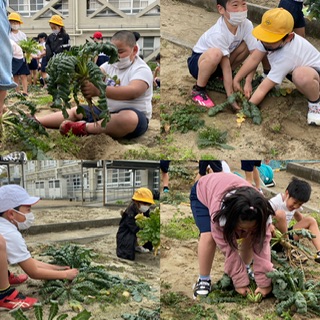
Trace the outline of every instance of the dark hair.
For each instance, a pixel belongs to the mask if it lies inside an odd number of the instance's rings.
[[[217,5],[221,5],[224,9],[226,9],[226,5],[228,1],[229,0],[217,0]]]
[[[161,55],[160,57],[160,53],[158,53],[155,59],[156,61],[160,61]]]
[[[235,229],[240,221],[256,221],[256,228],[252,236],[253,243],[256,243],[262,248],[266,233],[267,227],[267,223],[269,216],[275,214],[267,199],[253,187],[242,187],[234,188],[227,190],[222,199],[221,204],[222,204],[221,209],[217,211],[213,219],[214,222],[219,223],[220,218],[224,218],[226,220],[225,225],[223,228],[223,235],[224,239],[232,248],[237,249]]]
[[[122,30],[117,32],[112,36],[111,40],[121,41],[122,42],[126,43],[129,47],[133,48],[136,44],[136,38],[133,32],[126,30]]]
[[[37,39],[43,38],[47,39],[47,34],[43,32],[41,33],[39,33],[37,37]]]
[[[288,191],[289,197],[295,198],[297,200],[304,203],[309,201],[311,193],[311,187],[309,183],[305,181],[299,179],[295,177],[293,177],[286,190]]]
[[[140,37],[140,33],[133,31],[135,32],[132,32],[135,37],[136,42],[140,39],[141,35]]]

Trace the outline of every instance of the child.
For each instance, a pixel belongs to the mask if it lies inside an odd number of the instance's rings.
[[[104,63],[109,61],[109,57],[105,54],[103,53],[99,53],[99,55],[95,57],[95,59],[94,60],[97,65],[100,66]],[[103,36],[101,32],[95,32],[93,36],[93,37],[90,38],[96,43],[103,43]]]
[[[207,173],[208,167],[210,171],[211,170],[212,173],[217,172],[221,172],[223,171],[222,166],[222,162],[219,160],[199,160],[199,164],[198,166],[199,170],[197,175],[195,179],[195,181],[198,181],[201,177],[206,175]]]
[[[51,128],[60,128],[61,134],[66,135],[69,131],[78,136],[104,133],[116,139],[123,138],[131,139],[140,136],[146,132],[148,128],[148,124],[152,114],[152,99],[153,91],[152,87],[153,81],[152,73],[149,67],[137,54],[138,46],[137,48],[135,37],[132,32],[124,30],[114,34],[111,41],[118,49],[119,57],[119,61],[112,64],[105,63],[100,68],[105,74],[109,75],[110,79],[105,79],[107,83],[115,75],[120,81],[120,85],[114,86],[111,85],[106,87],[106,92],[108,107],[111,113],[110,120],[105,127],[101,127],[101,121],[95,123],[88,106],[86,109],[87,116],[83,119],[83,114],[76,114],[76,107],[68,110],[69,116],[69,120],[65,120],[62,112],[56,112],[37,119],[44,127]],[[99,94],[98,90],[92,83],[88,82],[82,86],[82,92],[86,98],[91,98]],[[102,111],[96,107],[94,109],[97,119]]]
[[[318,225],[316,221],[313,217],[303,215],[297,210],[302,209],[303,204],[309,201],[311,193],[311,187],[308,182],[298,179],[294,177],[287,187],[284,194],[279,193],[274,197],[270,199],[270,203],[275,212],[275,221],[276,219],[275,227],[283,233],[287,232],[290,221],[294,218],[297,222],[294,226],[289,228],[289,230],[303,228],[308,230],[317,237],[312,239],[313,244],[317,251],[315,258],[316,262],[320,263],[320,233]],[[294,240],[299,240],[299,236],[294,236]]]
[[[260,186],[260,176],[259,172],[257,168],[261,166],[261,160],[241,160],[241,170],[245,171],[245,178],[248,182],[252,184],[253,182],[255,183],[255,187],[262,193],[262,190]]]
[[[12,46],[9,37],[10,25],[7,18],[6,4],[6,0],[0,2],[0,36],[2,44],[1,43],[0,58],[0,70],[1,68],[0,77],[0,118],[4,112],[5,106],[4,102],[6,97],[7,90],[17,87],[17,85],[12,79]]]
[[[23,310],[27,309],[32,308],[37,301],[37,299],[29,297],[26,297],[10,286],[11,282],[8,278],[8,267],[7,262],[6,243],[3,237],[0,234],[0,310],[12,310],[19,307],[23,309]]]
[[[41,50],[38,56],[39,58],[39,68],[41,72],[41,74],[40,81],[44,88],[46,88],[46,82],[47,76],[46,69],[47,63],[46,52],[46,48],[47,34],[43,32],[41,33],[39,33],[37,38],[39,43],[41,47]]]
[[[160,165],[161,177],[163,185],[163,192],[165,193],[169,193],[169,172],[170,160],[160,160]]]
[[[0,187],[0,233],[4,238],[6,242],[7,254],[7,259],[10,264],[18,264],[28,276],[34,279],[46,280],[55,279],[64,279],[73,280],[78,274],[78,269],[71,269],[67,266],[61,266],[48,264],[37,260],[31,257],[31,255],[19,230],[24,230],[29,228],[34,221],[34,216],[31,210],[31,206],[37,203],[40,198],[36,197],[32,197],[27,193],[25,189],[17,185],[7,185]]]
[[[249,286],[249,266],[253,258],[253,264],[257,286],[255,293],[260,292],[264,297],[272,290],[271,281],[265,274],[272,270],[270,243],[271,234],[269,224],[272,222],[270,218],[274,213],[268,201],[248,182],[235,174],[220,172],[221,173],[210,174],[200,178],[191,189],[190,199],[192,212],[200,232],[200,237],[198,245],[199,277],[194,287],[194,299],[198,296],[207,296],[211,290],[211,280],[210,273],[217,245],[225,256],[224,272],[231,277],[236,291],[244,296],[250,292]],[[237,239],[242,239],[241,249],[238,248]]]
[[[20,62],[18,68],[16,62],[13,58],[12,65],[12,71],[15,83],[19,84],[19,79],[21,79],[22,89],[22,93],[24,96],[28,96],[28,77],[30,73],[28,66],[24,57],[22,55],[22,61],[20,65]],[[23,24],[20,14],[16,13],[17,12],[12,12],[8,17],[9,23],[10,21],[11,31],[9,35],[9,38],[19,45],[19,41],[28,39],[27,38],[26,34],[20,30],[21,24]],[[16,87],[16,91],[19,92],[19,87]]]
[[[294,24],[293,17],[287,10],[280,8],[276,8],[266,11],[263,16],[261,24],[253,30],[253,35],[259,40],[256,49],[245,62],[234,78],[233,84],[236,91],[241,90],[240,81],[248,74],[255,70],[262,59],[267,55],[271,68],[267,76],[261,83],[251,97],[249,101],[258,106],[269,91],[275,86],[281,83],[286,76],[291,78],[296,87],[308,100],[308,105],[309,109],[307,121],[309,125],[320,125],[320,99],[319,92],[320,52],[305,39],[298,35],[292,32]],[[252,92],[245,89],[245,95],[249,98]]]
[[[71,46],[70,43],[70,38],[68,34],[67,34],[65,30],[64,25],[62,18],[58,15],[54,15],[50,18],[49,23],[50,27],[52,31],[52,32],[48,37],[46,43],[46,54],[47,64],[54,54],[60,53],[66,50],[69,50]]]
[[[137,237],[136,235],[140,229],[136,224],[135,220],[135,216],[140,213],[142,213],[146,216],[149,216],[149,211],[150,207],[154,202],[152,192],[147,188],[138,188],[135,192],[132,198],[132,201],[125,211],[122,214],[122,218],[120,222],[119,227],[116,238],[117,240],[117,256],[124,259],[133,260],[135,259],[135,251],[143,253],[150,251],[143,246],[137,246]],[[151,247],[148,248],[152,249]]]
[[[303,37],[305,37],[305,26],[306,24],[303,11],[303,4],[304,0],[280,0],[278,7],[284,8],[285,9],[290,12],[294,19],[294,27],[293,31],[297,34]]]
[[[156,61],[157,65],[154,71],[154,84],[157,89],[161,88],[160,87],[160,61],[161,57],[159,52],[156,57]]]
[[[217,0],[217,8],[221,16],[218,20],[217,23],[202,35],[193,49],[192,55],[188,59],[188,65],[190,73],[197,81],[192,91],[192,100],[201,105],[209,108],[214,106],[214,102],[210,99],[205,90],[206,85],[210,79],[221,78],[223,75],[223,83],[228,97],[233,93],[232,80],[232,73],[246,58],[256,47],[256,41],[251,33],[253,28],[252,22],[247,19],[247,5],[245,1],[241,0]],[[251,83],[253,77],[253,73],[247,77],[246,82]],[[234,103],[232,108],[239,109],[238,105]]]

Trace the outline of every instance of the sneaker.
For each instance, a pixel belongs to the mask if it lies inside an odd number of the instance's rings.
[[[211,280],[204,280],[198,279],[197,283],[194,284],[193,289],[193,297],[195,300],[198,296],[203,297],[207,297],[211,291]]]
[[[164,187],[163,190],[164,193],[169,193],[169,188],[168,187]]]
[[[209,97],[205,91],[199,91],[195,89],[195,86],[192,91],[192,100],[197,103],[201,106],[204,106],[208,108],[214,107],[215,104],[214,103]]]
[[[18,275],[14,275],[14,274],[10,272],[9,279],[9,284],[12,285],[17,285],[21,284],[27,280],[28,279],[28,275],[24,274]]]
[[[309,125],[315,125],[320,126],[320,102],[316,103],[310,103],[309,101],[308,106],[309,109],[307,119]]]
[[[251,280],[255,280],[254,272],[253,271],[250,265],[246,265],[247,273],[249,277]]]
[[[66,120],[62,122],[60,126],[60,132],[62,135],[66,135],[71,131],[74,135],[79,136],[84,136],[88,135],[87,131],[86,130],[86,122],[84,121],[79,121],[75,122],[68,120]]]
[[[0,300],[0,310],[12,310],[18,308],[22,308],[20,309],[24,310],[32,308],[35,303],[37,303],[37,299],[29,297],[27,297],[23,295],[16,290],[15,290],[8,296],[7,296]]]
[[[142,246],[136,246],[135,249],[136,252],[142,253],[146,253],[150,252],[150,250],[145,248]]]

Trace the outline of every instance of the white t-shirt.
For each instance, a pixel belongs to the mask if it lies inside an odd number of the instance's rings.
[[[249,51],[256,49],[257,40],[252,35],[253,26],[251,21],[247,19],[238,26],[237,31],[235,35],[231,33],[226,24],[223,17],[220,17],[215,25],[214,25],[202,35],[192,50],[197,53],[202,53],[206,51],[210,48],[219,48],[222,52],[224,56],[229,56],[240,44],[243,40],[247,45]]]
[[[9,38],[16,42],[17,43],[22,40],[26,40],[27,38],[26,34],[20,30],[18,30],[18,33],[16,33],[10,32],[9,34]]]
[[[269,200],[270,203],[274,211],[279,210],[285,211],[287,224],[291,221],[295,213],[298,209],[292,210],[294,211],[289,211],[285,203],[282,198],[283,195],[280,193],[274,197]],[[301,211],[304,209],[301,207],[300,206],[299,211]]]
[[[281,84],[286,75],[292,72],[298,67],[302,66],[306,67],[307,66],[313,68],[319,72],[320,70],[320,52],[310,43],[304,38],[296,34],[295,34],[293,40],[285,44],[284,47],[277,51],[271,52],[267,55],[271,68],[271,69],[267,76],[270,80],[278,84]],[[259,51],[266,52],[261,42],[259,40],[257,48]]]
[[[23,59],[23,57],[24,57],[22,48],[13,40],[11,39],[9,39],[11,43],[13,50],[13,58],[19,59]]]
[[[4,238],[6,242],[7,259],[9,264],[16,264],[24,261],[32,257],[27,248],[27,246],[21,234],[18,230],[16,226],[11,223],[6,219],[0,216],[0,233]]]
[[[107,75],[111,78],[116,75],[120,82],[120,86],[124,86],[128,85],[131,81],[136,80],[141,80],[147,83],[148,89],[141,96],[136,98],[132,100],[116,100],[107,98],[107,102],[108,106],[110,112],[116,112],[125,108],[134,108],[144,113],[150,121],[152,114],[152,102],[151,104],[153,93],[153,76],[150,67],[138,56],[136,56],[134,61],[131,66],[125,69],[119,69],[111,64],[107,62],[101,65],[100,68],[104,70]]]

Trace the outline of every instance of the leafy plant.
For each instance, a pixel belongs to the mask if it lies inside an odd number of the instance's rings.
[[[68,318],[68,314],[62,314],[58,315],[59,308],[58,306],[58,302],[51,299],[50,303],[50,307],[49,314],[47,319],[50,320],[63,320]],[[23,311],[19,308],[18,308],[9,312],[12,318],[16,319],[17,320],[26,320],[31,319],[25,315]],[[43,305],[40,303],[36,303],[34,306],[33,311],[34,309],[34,314],[37,320],[44,320],[43,311]],[[73,320],[86,320],[91,318],[91,313],[86,310],[83,310],[75,316],[70,319]]]
[[[27,64],[28,63],[30,63],[32,58],[32,54],[37,54],[41,48],[41,47],[37,41],[31,38],[27,38],[27,39],[19,41],[19,45],[22,49],[25,55]]]
[[[137,315],[132,315],[127,313],[120,316],[124,319],[127,320],[160,320],[160,308],[156,309],[158,310],[148,311],[150,310],[140,309]]]
[[[73,46],[70,51],[66,51],[53,56],[49,62],[46,70],[49,75],[48,86],[48,91],[53,97],[53,108],[57,108],[61,110],[66,119],[68,116],[67,109],[71,109],[70,98],[71,92],[77,105],[77,113],[81,113],[85,115],[85,111],[80,105],[78,95],[81,90],[81,85],[87,80],[94,84],[99,90],[99,95],[98,106],[102,111],[99,119],[103,118],[102,125],[104,127],[109,119],[105,89],[106,85],[103,80],[104,76],[99,67],[94,63],[93,58],[100,53],[104,53],[110,57],[109,63],[114,63],[118,58],[117,48],[109,43],[103,43],[101,44],[88,42],[83,45],[77,46]],[[86,99],[95,120],[98,120],[93,112],[93,103],[92,99]]]
[[[157,255],[158,250],[160,246],[160,209],[158,206],[155,210],[150,213],[150,217],[147,217],[142,214],[138,214],[136,217],[136,223],[140,228],[139,232],[137,234],[138,241],[139,245],[143,245],[148,242],[150,241],[151,242],[154,249],[154,255]]]
[[[245,96],[240,92],[236,92],[229,96],[225,102],[215,106],[216,107],[212,108],[208,111],[208,115],[210,116],[214,116],[219,112],[223,110],[227,107],[232,105],[234,102],[238,102],[242,106],[242,110],[243,114],[247,117],[252,118],[254,124],[261,124],[262,119],[260,109],[255,105],[247,100]]]
[[[208,127],[198,132],[198,140],[197,142],[199,149],[207,148],[208,147],[212,147],[216,146],[225,149],[234,150],[234,148],[233,147],[226,144],[227,140],[227,131],[223,132],[216,128],[212,127],[208,128]]]
[[[199,108],[198,106],[190,105],[183,106],[175,106],[170,114],[169,112],[166,113],[161,113],[162,125],[162,129],[164,132],[168,132],[171,130],[175,130],[180,132],[185,133],[191,130],[196,131],[200,128],[204,126],[205,121],[199,118],[199,114],[206,112],[206,108]]]
[[[276,313],[280,316],[288,311],[295,312],[302,314],[306,314],[310,312],[320,316],[320,308],[319,304],[320,300],[320,283],[313,280],[305,280],[304,270],[300,269],[290,268],[283,268],[267,273],[267,276],[272,279],[273,287],[273,293],[279,302],[276,306]]]
[[[308,7],[307,8],[306,13],[307,11],[307,15],[306,17],[310,20],[314,19],[320,20],[320,5],[319,1],[315,0],[306,0],[304,4]]]

